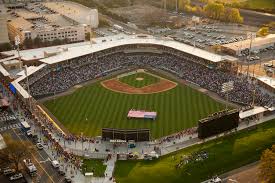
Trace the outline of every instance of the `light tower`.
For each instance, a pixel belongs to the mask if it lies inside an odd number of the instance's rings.
[[[247,35],[247,39],[250,39],[249,53],[248,58],[248,64],[247,73],[247,77],[249,77],[249,62],[251,57],[251,53],[252,41],[256,36],[256,33],[250,32],[248,32]]]
[[[20,50],[20,43],[21,43],[19,35],[18,35],[16,36],[15,37],[15,44],[17,47],[18,59],[19,57],[20,70],[22,70],[22,65],[23,65],[21,61]]]

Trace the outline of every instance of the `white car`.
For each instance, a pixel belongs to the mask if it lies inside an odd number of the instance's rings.
[[[59,168],[59,166],[60,166],[58,161],[57,160],[53,160],[51,163],[54,168]]]
[[[29,130],[26,132],[27,136],[32,136],[32,132],[33,131]]]
[[[10,177],[9,179],[12,180],[16,180],[22,178],[23,178],[23,177],[22,173],[17,173],[19,174],[16,174]]]
[[[42,150],[43,149],[43,145],[41,143],[37,143],[36,146],[39,150]]]
[[[12,169],[8,168],[3,171],[4,175],[9,175],[15,173],[15,169]]]

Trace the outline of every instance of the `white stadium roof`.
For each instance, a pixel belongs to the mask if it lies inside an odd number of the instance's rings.
[[[165,46],[179,50],[185,52],[189,54],[194,55],[213,62],[219,62],[225,60],[225,57],[198,48],[174,41],[174,40],[163,39],[159,39],[151,37],[141,38],[137,36],[129,36],[119,37],[118,36],[114,37],[100,38],[101,40],[103,39],[107,40],[105,42],[101,42],[98,40],[95,41],[98,43],[91,45],[83,45],[72,47],[68,47],[68,50],[66,51],[61,52],[61,53],[54,56],[42,59],[40,61],[48,64],[52,64],[64,61],[70,59],[75,58],[86,55],[106,49],[124,45],[127,44],[148,44]]]

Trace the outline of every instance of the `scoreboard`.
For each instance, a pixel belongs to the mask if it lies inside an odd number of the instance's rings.
[[[199,120],[198,127],[198,136],[201,140],[202,139],[228,131],[238,127],[239,121],[239,111],[236,109],[229,111],[223,111],[215,113],[211,115],[206,118]]]

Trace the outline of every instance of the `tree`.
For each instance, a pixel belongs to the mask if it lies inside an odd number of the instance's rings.
[[[54,39],[52,42],[52,45],[61,45],[62,44],[62,40],[58,39]]]
[[[190,0],[178,0],[178,7],[180,11],[184,11],[186,8],[185,7],[190,5]]]
[[[241,17],[239,10],[236,8],[226,8],[225,11],[224,16],[224,20],[230,22],[238,23],[242,23],[243,21],[243,17]]]
[[[24,44],[24,48],[30,49],[28,48],[33,48],[33,40],[30,38],[26,38],[24,41],[23,46]]]
[[[258,36],[265,36],[269,34],[269,27],[262,27],[262,29],[261,27],[257,33]]]
[[[90,36],[91,36],[90,32],[86,32],[88,33],[85,33],[85,39],[86,41],[90,41]]]
[[[14,168],[18,171],[21,160],[29,156],[30,152],[30,143],[26,141],[20,142],[22,141],[12,139],[12,137],[10,136],[4,136],[4,139],[7,147],[1,150],[0,151],[0,161],[1,163],[5,163],[13,165]]]
[[[261,157],[260,164],[259,170],[260,168],[260,173],[259,175],[262,180],[267,183],[274,183],[275,181],[275,149],[275,145],[273,145],[271,149],[266,149],[263,153]]]
[[[224,15],[225,9],[223,4],[215,3],[210,2],[210,3],[207,4],[204,8],[206,15],[211,18],[216,19],[221,19]]]
[[[5,51],[11,50],[12,48],[11,44],[9,43],[4,43],[0,44],[0,52]]]
[[[35,47],[40,47],[42,44],[42,40],[38,37],[37,37],[33,40],[34,44]]]

